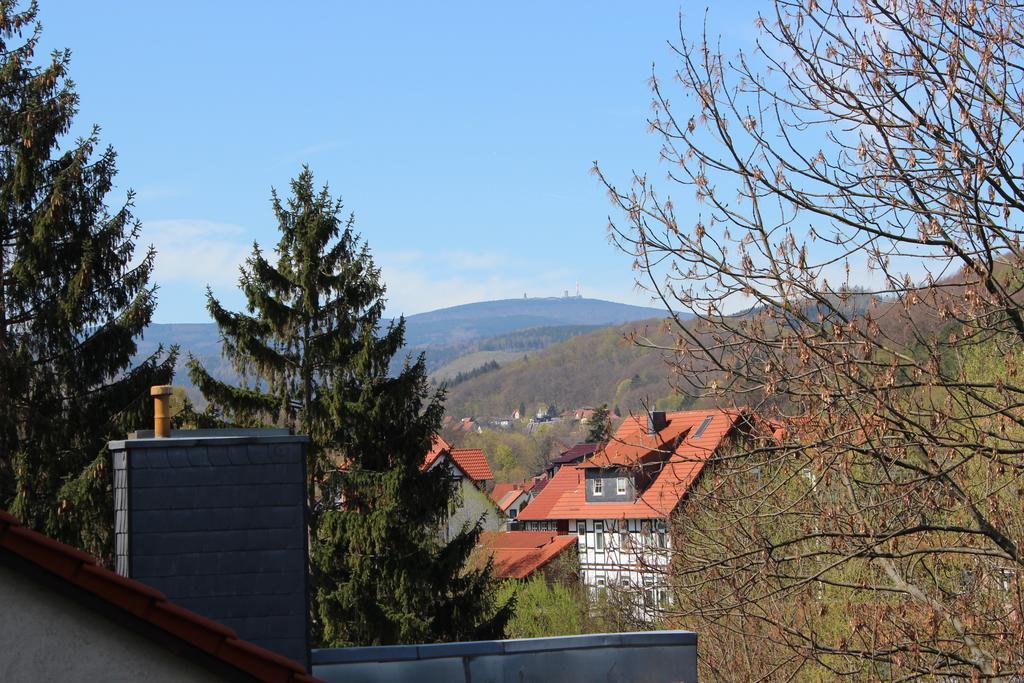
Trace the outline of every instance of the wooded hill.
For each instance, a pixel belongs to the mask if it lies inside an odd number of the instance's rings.
[[[670,374],[664,358],[660,352],[638,346],[626,338],[631,332],[638,331],[660,343],[671,343],[671,338],[662,321],[656,319],[607,327],[557,343],[513,361],[498,369],[478,375],[450,388],[445,411],[454,416],[488,417],[511,414],[522,402],[531,412],[537,405],[554,403],[559,409],[608,404],[610,409],[618,406],[621,413],[641,410],[653,404],[669,408],[681,407],[682,400],[676,397],[669,384]]]
[[[670,366],[670,354],[649,346],[672,348],[678,343],[678,328],[663,317],[601,328],[505,361],[499,369],[480,373],[450,387],[446,404],[446,413],[458,417],[471,416],[481,418],[509,415],[523,402],[530,413],[542,404],[553,404],[560,410],[607,403],[610,409],[617,407],[622,415],[652,409],[678,410],[694,405],[693,400],[680,394],[670,383],[680,380]],[[906,338],[907,332],[892,328],[898,319],[888,312],[894,303],[854,291],[839,300],[832,296],[822,297],[855,321],[871,309],[880,328],[892,338],[901,340],[898,346],[914,348],[914,340]],[[759,307],[736,313],[735,320],[750,319],[760,314]],[[809,302],[803,313],[815,318],[819,304]],[[697,322],[683,315],[684,325],[693,330]],[[475,369],[492,358],[481,355]],[[646,340],[642,346],[631,339],[633,335]],[[711,379],[709,375],[698,380]]]

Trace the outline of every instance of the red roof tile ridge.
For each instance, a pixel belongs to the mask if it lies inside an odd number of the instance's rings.
[[[504,512],[506,512],[510,506],[525,493],[519,489],[513,489],[496,501],[499,508]]]
[[[481,544],[492,557],[495,575],[501,578],[511,578],[518,579],[525,578],[548,564],[566,548],[577,541],[576,535],[561,535],[551,532],[535,532],[514,531],[510,532],[496,532]],[[517,542],[507,543],[510,539],[515,541],[517,536],[527,536],[521,544]]]
[[[424,461],[421,466],[421,470],[429,469],[434,462],[442,455],[451,451],[451,446],[444,438],[439,435],[433,435],[430,450],[424,455]]]
[[[119,575],[99,565],[96,559],[86,553],[22,526],[17,518],[0,509],[0,546],[77,587],[143,620],[259,680],[283,683],[314,683],[321,680],[309,675],[299,663],[237,637],[235,631],[221,624],[169,602],[161,592],[140,582]]]
[[[458,464],[463,471],[473,480],[482,480],[493,479],[494,475],[487,460],[486,456],[483,450],[479,448],[452,448],[449,452],[451,459]]]
[[[593,461],[573,467],[561,467],[543,490],[517,515],[520,521],[598,518],[621,518],[638,519],[667,516],[679,504],[710,458],[745,413],[740,410],[714,409],[671,412],[666,415],[669,424],[659,434],[663,451],[669,455],[658,464],[658,471],[650,485],[634,501],[587,501],[582,474]],[[633,417],[633,425],[624,423],[616,434],[621,438],[640,428],[638,420]],[[698,437],[683,438],[697,424],[702,423],[707,416],[712,418]],[[621,454],[641,458],[653,451],[648,449],[624,449]],[[615,466],[601,463],[595,465]]]
[[[513,483],[500,482],[495,484],[490,494],[493,501],[500,506],[502,500],[512,491],[517,490],[518,485]]]

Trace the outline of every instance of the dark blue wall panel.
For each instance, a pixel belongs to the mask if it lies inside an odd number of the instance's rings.
[[[172,602],[233,628],[239,636],[308,666],[307,619],[307,535],[305,505],[305,438],[274,436],[191,437],[180,432],[167,439],[139,439],[111,443],[115,453],[115,473],[121,505],[118,527],[119,550],[125,550],[128,575],[163,592]],[[128,457],[118,460],[119,451]]]

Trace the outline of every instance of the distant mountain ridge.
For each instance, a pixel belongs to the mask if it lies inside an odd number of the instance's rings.
[[[473,303],[406,316],[406,353],[425,353],[429,369],[434,370],[466,354],[485,350],[494,352],[536,350],[588,330],[665,315],[661,310],[602,300],[572,297],[553,297],[497,300]],[[219,335],[215,323],[154,324],[148,327],[139,343],[138,356],[143,357],[153,353],[160,344],[166,348],[176,343],[182,348],[174,383],[184,387],[194,400],[200,400],[185,372],[184,363],[189,353],[198,358],[214,376],[227,381],[237,382],[239,378],[227,360],[222,357]],[[395,361],[397,367],[405,360],[402,353]]]
[[[580,297],[549,297],[498,300],[465,304],[412,315],[406,317],[406,341],[409,348],[436,346],[448,346],[534,327],[574,325],[609,325],[664,316],[664,310]]]

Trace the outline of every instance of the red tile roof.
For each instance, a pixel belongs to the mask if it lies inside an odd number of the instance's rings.
[[[513,490],[518,490],[522,489],[522,483],[506,483],[496,483],[491,492],[492,499],[497,503],[506,495]]]
[[[579,467],[562,466],[540,494],[517,515],[520,521],[606,518],[643,519],[668,516],[680,502],[708,459],[742,416],[739,412],[714,409],[666,413],[668,424],[655,436],[646,435],[646,416],[625,420],[605,449]],[[653,481],[635,501],[586,502],[584,482],[584,469],[596,466],[633,466],[660,453],[668,454]],[[689,437],[709,415],[713,418],[700,437],[694,439]]]
[[[512,531],[510,532],[482,532],[480,542],[482,551],[492,555],[495,577],[521,579],[527,577],[546,565],[577,540],[575,535],[561,535],[551,532],[529,531]]]
[[[476,481],[481,481],[495,478],[482,449],[459,449],[453,448],[441,437],[435,434],[430,451],[425,456],[421,468],[425,470],[429,468],[443,456],[447,455],[452,462],[457,467],[470,479]]]
[[[505,494],[502,498],[496,501],[499,508],[502,512],[506,512],[521,498],[527,495],[527,492],[521,489],[515,489]]]
[[[0,509],[0,549],[13,553],[43,570],[76,587],[89,593],[135,617],[144,621],[260,681],[280,683],[324,683],[307,674],[301,665],[287,658],[238,638],[233,630],[169,602],[162,593],[144,584],[120,576],[100,566],[94,557],[21,526],[16,518]]]
[[[613,437],[587,461],[582,466],[587,467],[608,467],[619,466],[632,467],[650,456],[673,451],[681,438],[689,432],[693,432],[711,411],[688,411],[682,412],[666,413],[667,424],[659,431],[648,435],[647,419],[646,415],[630,416],[623,420]]]
[[[452,448],[450,452],[451,459],[463,470],[469,478],[475,481],[481,481],[495,478],[482,449],[460,449]]]
[[[579,443],[564,451],[556,458],[552,460],[552,464],[565,464],[574,463],[596,452],[600,448],[600,444],[594,443]]]
[[[499,483],[495,485],[490,494],[491,499],[495,502],[502,511],[506,511],[511,504],[520,496],[528,492],[522,483]]]
[[[434,435],[430,451],[425,455],[424,462],[420,468],[424,470],[429,469],[432,464],[443,454],[447,453],[451,450],[451,446],[440,435]]]

